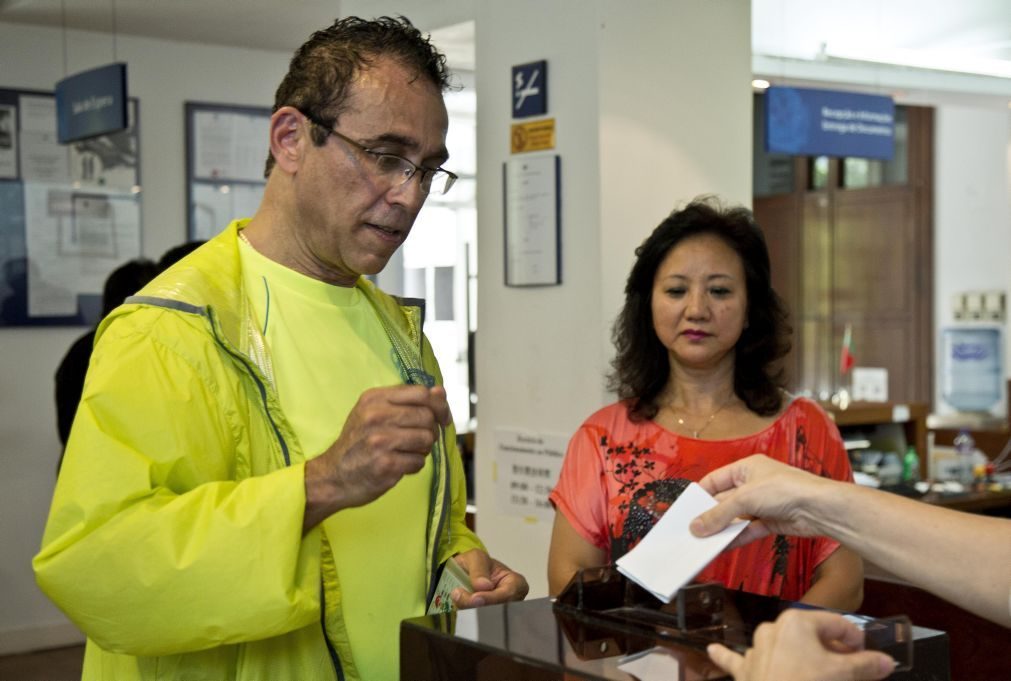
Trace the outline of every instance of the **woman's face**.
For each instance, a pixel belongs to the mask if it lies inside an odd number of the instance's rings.
[[[666,256],[657,270],[654,280],[651,303],[654,329],[660,341],[668,350],[672,365],[698,369],[714,368],[725,362],[734,362],[734,349],[747,321],[747,293],[744,269],[740,257],[726,242],[716,236],[704,234],[680,241]]]

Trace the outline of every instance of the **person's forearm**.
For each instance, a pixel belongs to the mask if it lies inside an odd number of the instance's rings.
[[[806,510],[813,525],[870,561],[939,596],[988,619],[1010,626],[1009,593],[1011,586],[1011,521],[948,510],[888,493],[847,484],[834,483],[819,487],[818,494],[807,499]]]
[[[801,602],[846,611],[856,611],[861,605],[863,598],[863,560],[854,552],[844,546],[840,546],[816,568],[814,575],[814,582],[801,599]]]
[[[328,469],[326,460],[320,457],[308,461],[305,465],[305,512],[303,522],[303,534],[305,534],[328,517],[344,507],[338,487],[334,482]]]

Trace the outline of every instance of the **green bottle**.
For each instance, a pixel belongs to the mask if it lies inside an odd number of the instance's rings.
[[[903,459],[903,474],[902,479],[906,482],[915,482],[919,480],[920,466],[920,461],[915,449],[912,445],[909,445]]]

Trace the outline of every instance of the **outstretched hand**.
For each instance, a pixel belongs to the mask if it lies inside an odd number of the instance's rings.
[[[529,589],[526,579],[519,573],[512,570],[480,549],[474,549],[457,555],[453,559],[467,572],[474,592],[468,594],[464,589],[454,589],[451,598],[456,607],[460,609],[476,607],[509,601],[519,601],[525,598]]]
[[[825,487],[836,483],[773,460],[763,455],[754,455],[712,471],[698,483],[718,500],[719,504],[693,520],[689,528],[696,536],[708,536],[721,530],[737,518],[755,518],[727,548],[735,548],[772,534],[777,534],[809,537],[821,534],[816,525],[816,519],[811,513],[818,505],[810,503]]]
[[[775,622],[764,623],[757,628],[753,637],[753,647],[741,655],[719,644],[709,644],[707,651],[712,661],[723,670],[733,675],[735,681],[866,681],[884,678],[895,670],[895,661],[885,653],[863,650],[864,634],[856,625],[837,613],[791,609],[783,612]]]

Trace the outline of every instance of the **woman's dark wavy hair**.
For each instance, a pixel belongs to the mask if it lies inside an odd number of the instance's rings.
[[[612,329],[612,338],[617,351],[608,380],[608,387],[629,403],[629,417],[636,422],[653,418],[659,410],[656,400],[670,378],[669,350],[659,341],[653,325],[651,298],[656,272],[668,253],[684,239],[701,235],[713,235],[723,240],[740,256],[745,274],[747,295],[747,324],[735,347],[734,393],[756,414],[769,415],[776,413],[782,405],[783,371],[779,362],[789,351],[791,330],[785,305],[771,285],[770,261],[765,240],[750,211],[742,207],[723,208],[714,197],[701,197],[670,214],[636,250],[636,259],[625,286],[625,303]]]
[[[384,17],[372,20],[350,17],[337,20],[329,27],[315,32],[295,53],[290,62],[288,71],[275,93],[274,112],[284,106],[291,106],[325,124],[332,127],[344,109],[348,89],[358,74],[375,63],[378,58],[391,57],[420,77],[426,78],[443,93],[449,88],[449,73],[444,55],[405,17]],[[318,147],[326,142],[326,131],[312,125],[312,140]],[[268,177],[274,165],[274,157],[268,153],[264,175]]]

